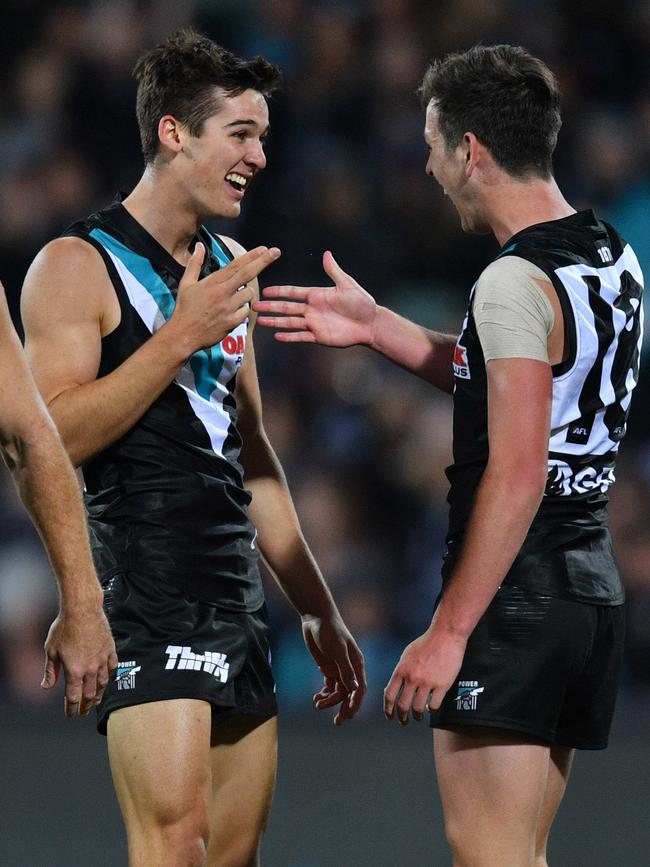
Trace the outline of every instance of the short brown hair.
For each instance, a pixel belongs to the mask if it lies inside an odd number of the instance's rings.
[[[552,158],[561,124],[558,85],[554,75],[543,62],[521,47],[508,45],[484,46],[478,45],[462,53],[454,53],[432,63],[425,75],[419,90],[426,107],[432,100],[438,112],[438,124],[447,148],[452,151],[460,142],[465,132],[470,131],[489,149],[496,162],[507,172],[516,177],[535,175],[545,178],[552,176]]]
[[[133,75],[138,83],[136,110],[145,164],[153,162],[159,151],[158,125],[161,117],[168,113],[186,125],[192,136],[200,136],[205,120],[219,110],[214,90],[219,87],[229,96],[235,96],[249,89],[257,90],[266,97],[280,85],[280,69],[261,56],[251,60],[244,60],[191,29],[186,29],[173,34],[166,41],[143,54],[134,66]]]

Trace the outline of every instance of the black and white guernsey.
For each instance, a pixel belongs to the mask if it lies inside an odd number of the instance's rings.
[[[103,583],[117,572],[145,573],[206,601],[231,610],[254,611],[262,605],[263,597],[254,532],[246,510],[251,497],[244,487],[242,468],[238,460],[241,447],[234,393],[237,372],[245,353],[248,326],[245,321],[219,344],[192,354],[178,375],[125,435],[88,461],[82,469],[94,557]],[[184,269],[118,202],[72,226],[64,234],[82,238],[100,252],[120,303],[121,319],[117,328],[102,340],[99,378],[110,374],[143,345],[171,316]],[[227,264],[233,257],[221,240],[202,227],[197,238],[207,247],[202,277]]]
[[[636,255],[613,228],[586,210],[562,219],[530,226],[510,238],[498,256],[514,255],[532,262],[548,276],[558,295],[563,314],[565,333],[565,361],[553,367],[552,417],[548,461],[548,477],[544,497],[525,542],[504,582],[547,593],[607,604],[619,604],[624,598],[606,526],[608,490],[613,481],[616,455],[625,430],[632,392],[638,378],[643,325],[642,297],[643,279]],[[486,368],[472,313],[472,297],[454,355],[454,464],[446,471],[451,484],[449,539],[459,538],[465,529],[477,488],[488,459]],[[520,399],[522,436],[526,429],[526,393]]]

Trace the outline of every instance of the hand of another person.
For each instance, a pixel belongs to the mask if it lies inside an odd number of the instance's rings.
[[[93,706],[99,704],[109,680],[117,667],[118,662],[113,639],[108,622],[101,608],[90,610],[80,607],[73,612],[60,612],[50,627],[45,644],[46,661],[42,687],[49,690],[56,684],[62,666],[65,680],[65,713],[67,717],[87,714]]]
[[[466,648],[466,639],[456,635],[442,634],[433,625],[425,634],[419,637],[406,647],[384,692],[384,712],[387,719],[392,720],[396,706],[398,720],[403,725],[408,724],[410,710],[415,720],[423,720],[425,710],[434,710],[439,707],[459,672]]]
[[[307,647],[323,675],[323,687],[313,698],[315,708],[321,710],[340,705],[334,720],[335,725],[340,725],[347,719],[354,717],[361,705],[367,688],[363,655],[338,613],[331,617],[304,616],[302,620],[303,636]]]
[[[260,272],[281,255],[278,248],[258,247],[234,259],[226,266],[201,279],[200,274],[206,250],[202,243],[197,243],[179,285],[175,307],[166,326],[177,329],[180,341],[188,348],[187,356],[203,348],[217,344],[250,315],[250,305],[256,294],[248,284],[256,278]]]
[[[271,286],[263,290],[264,299],[254,303],[253,308],[259,314],[257,322],[265,327],[288,329],[275,335],[276,339],[283,342],[308,342],[337,347],[345,347],[358,344],[371,345],[373,338],[373,331],[376,312],[376,302],[355,280],[338,266],[331,252],[327,251],[323,257],[323,269],[334,282],[334,286],[322,287]]]

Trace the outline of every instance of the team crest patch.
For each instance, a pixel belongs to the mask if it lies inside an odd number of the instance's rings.
[[[133,689],[135,686],[135,682],[136,674],[141,670],[141,666],[137,666],[135,661],[128,661],[124,662],[118,662],[117,670],[115,675],[115,679],[119,690]]]
[[[471,377],[466,348],[459,343],[457,343],[454,350],[453,367],[454,376],[466,380],[471,379]]]
[[[480,687],[477,681],[459,681],[458,686],[458,693],[455,699],[456,705],[458,710],[476,710],[478,698],[484,691],[484,687]]]

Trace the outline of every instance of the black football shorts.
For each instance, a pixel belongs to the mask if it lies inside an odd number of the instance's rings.
[[[606,748],[614,709],[622,657],[624,633],[624,609],[622,605],[608,606],[588,604],[568,599],[540,595],[503,583],[470,637],[460,672],[439,709],[431,713],[431,726],[452,729],[467,726],[482,726],[510,730],[549,744],[584,749]]]
[[[121,573],[109,578],[104,587],[104,608],[112,629],[118,657],[118,669],[110,681],[98,710],[98,730],[106,735],[108,717],[112,711],[127,706],[168,699],[183,698],[201,699],[211,703],[213,727],[236,714],[269,717],[277,713],[275,686],[270,663],[266,606],[252,613],[225,610],[179,591],[148,576],[132,573]]]

